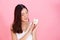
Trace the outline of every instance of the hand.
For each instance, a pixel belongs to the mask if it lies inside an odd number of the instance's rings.
[[[28,29],[28,32],[32,33],[33,31],[34,25],[33,21],[32,23]]]
[[[28,32],[33,33],[35,33],[37,28],[37,25],[32,22],[31,26],[28,28]]]
[[[32,33],[33,37],[33,40],[37,40],[36,36],[37,26],[35,23],[34,26]]]
[[[34,27],[32,31],[32,34],[35,34],[37,30],[37,25],[34,24]]]

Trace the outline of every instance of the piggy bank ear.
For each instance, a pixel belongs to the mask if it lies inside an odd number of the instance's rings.
[[[34,19],[33,22],[34,24],[38,24],[38,19]]]

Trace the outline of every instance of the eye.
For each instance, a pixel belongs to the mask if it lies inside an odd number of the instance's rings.
[[[25,13],[28,14],[28,12]]]

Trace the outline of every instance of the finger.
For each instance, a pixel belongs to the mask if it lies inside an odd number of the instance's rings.
[[[33,31],[36,27],[36,26],[35,24],[32,30]]]
[[[33,30],[33,31],[37,30],[38,26],[35,26]]]

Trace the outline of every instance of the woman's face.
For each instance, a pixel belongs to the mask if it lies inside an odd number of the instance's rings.
[[[23,8],[21,12],[22,20],[23,22],[27,22],[28,20],[28,12],[26,8]]]

